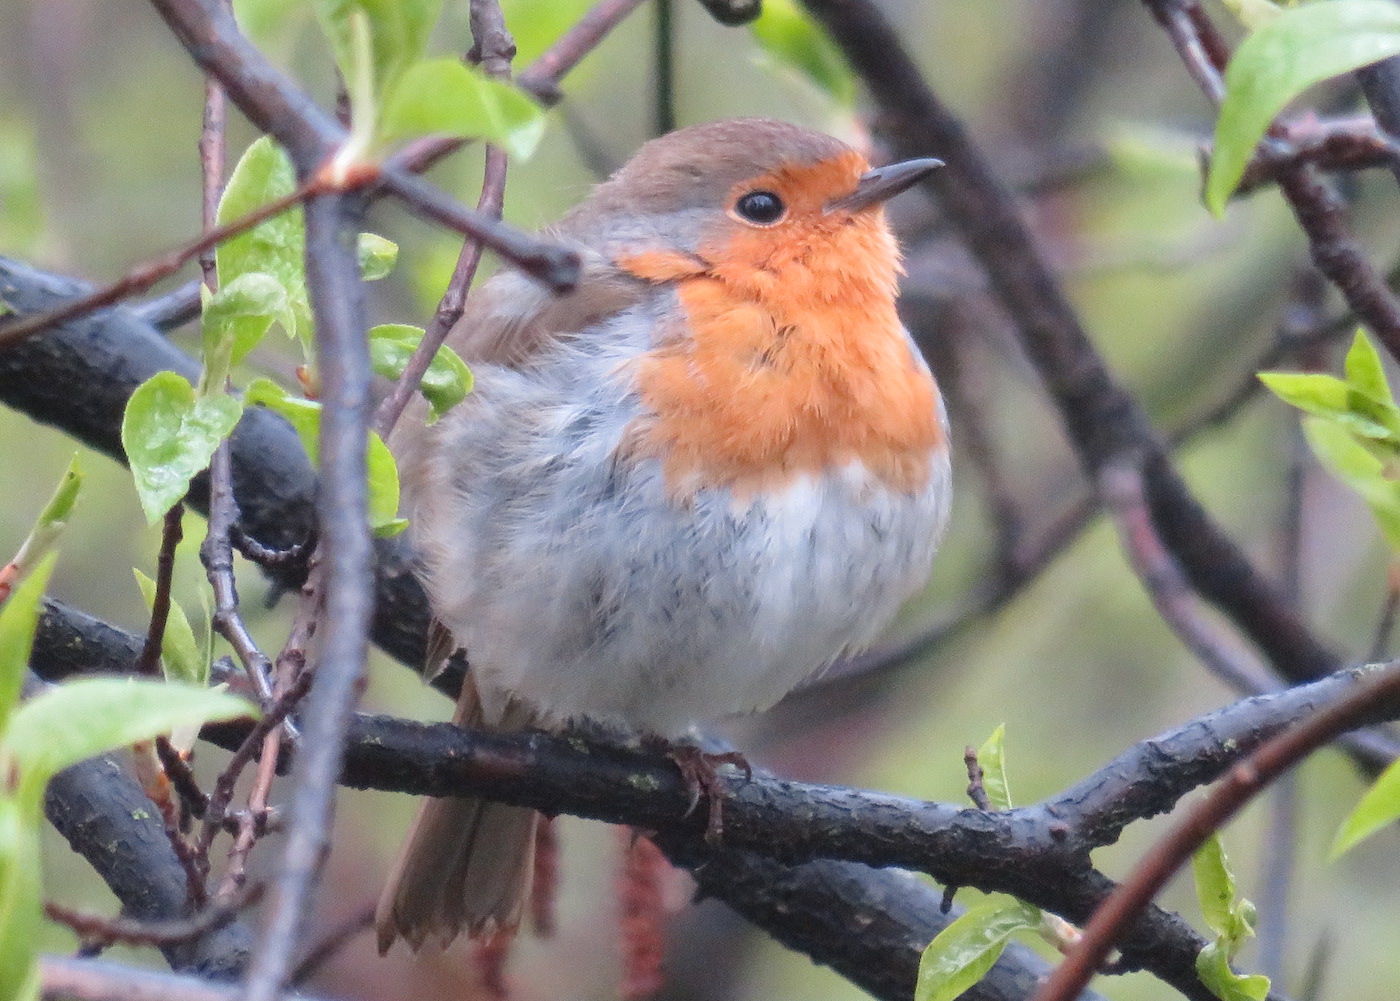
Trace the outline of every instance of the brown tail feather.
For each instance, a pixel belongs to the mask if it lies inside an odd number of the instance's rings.
[[[416,950],[431,936],[445,946],[465,929],[472,937],[485,930],[517,927],[530,889],[538,814],[534,810],[475,799],[443,798],[424,802],[378,901],[375,916],[379,950],[383,955],[400,935]],[[481,725],[481,712],[475,692],[464,690],[454,721],[460,725]],[[512,729],[527,725],[527,719],[502,721]]]

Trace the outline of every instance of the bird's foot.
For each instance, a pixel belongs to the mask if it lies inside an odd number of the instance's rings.
[[[692,795],[686,816],[693,814],[703,796],[707,805],[706,841],[714,845],[720,841],[723,829],[723,804],[726,788],[717,771],[724,765],[732,765],[744,773],[746,782],[752,779],[752,768],[743,755],[736,751],[708,753],[692,745],[672,744],[666,746],[666,754],[677,766]]]

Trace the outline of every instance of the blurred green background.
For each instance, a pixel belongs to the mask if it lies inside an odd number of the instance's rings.
[[[1209,110],[1144,8],[1099,0],[909,3],[885,5],[934,88],[963,116],[1003,176],[1027,189],[1026,209],[1102,353],[1165,429],[1221,399],[1272,340],[1306,246],[1277,195],[1269,191],[1234,205],[1220,222],[1199,206],[1196,145],[1211,129]],[[730,727],[738,744],[781,773],[957,802],[965,796],[962,751],[1005,721],[1012,788],[1018,802],[1034,802],[1090,772],[1128,745],[1236,698],[1188,655],[1157,616],[1121,556],[1112,528],[1100,521],[998,615],[978,621],[889,682],[860,708],[813,705]],[[58,271],[102,282],[198,232],[201,76],[149,7],[82,0],[4,0],[0,10],[0,251]],[[1300,770],[1296,877],[1288,903],[1285,991],[1297,992],[1309,966],[1325,956],[1324,997],[1383,996],[1394,983],[1395,833],[1387,830],[1334,866],[1324,860],[1335,825],[1363,788],[1341,756],[1325,751]],[[908,195],[892,212],[905,237],[912,288],[964,310],[962,360],[974,377],[987,433],[1029,527],[1043,526],[1086,488],[1051,411],[972,267],[922,195]],[[509,172],[505,216],[531,229],[555,219],[652,133],[654,10],[646,4],[568,78],[541,151]],[[734,115],[778,116],[865,142],[869,107],[858,96],[853,111],[766,55],[749,30],[719,27],[696,2],[676,0],[675,112],[679,125]],[[558,937],[521,945],[510,971],[517,999],[616,997],[618,969],[612,886],[623,839],[598,824],[562,822],[564,888]],[[1293,420],[1281,403],[1261,399],[1229,424],[1195,438],[1180,463],[1197,494],[1266,569],[1279,567]],[[1359,660],[1369,648],[1385,586],[1385,549],[1360,503],[1314,469],[1304,481],[1301,577],[1304,605],[1320,633]],[[669,997],[797,999],[860,997],[848,982],[748,930],[715,902],[688,908],[686,879],[677,875]],[[144,526],[128,474],[110,459],[89,453],[84,497],[66,538],[53,590],[65,600],[134,631],[143,627],[144,607],[130,568],[153,572],[158,533]],[[317,927],[328,927],[370,903],[415,806],[407,796],[345,792]],[[327,966],[312,989],[347,998],[480,997],[463,949],[411,962],[399,953],[381,962],[364,934]],[[931,587],[894,628],[901,637],[927,626],[992,568],[995,540],[979,475],[959,458],[954,522]],[[370,226],[401,243],[400,269],[371,292],[375,320],[425,323],[458,253],[454,240],[381,203]],[[76,447],[56,431],[0,411],[6,477],[0,478],[0,550],[16,546]],[[295,10],[273,22],[265,41],[271,54],[328,104],[333,94],[329,57],[311,17]],[[1394,182],[1382,176],[1353,182],[1354,223],[1382,267],[1400,250]],[[578,0],[515,0],[504,5],[524,66],[589,5]],[[447,718],[450,706],[403,669],[376,655],[366,705],[416,717]],[[45,859],[50,895],[72,904],[110,910],[111,895],[55,836]],[[1268,807],[1258,803],[1224,836],[1245,895],[1259,900]],[[289,610],[263,608],[264,586],[248,566],[240,568],[244,607],[265,649],[281,644]],[[433,172],[436,183],[474,203],[481,159],[470,150]],[[176,597],[198,609],[200,521],[189,517]],[[1121,875],[1162,827],[1141,823],[1097,861]],[[276,336],[250,358],[247,371],[288,379],[297,353]],[[447,53],[468,48],[465,3],[449,0],[434,48]],[[1122,1001],[1172,995],[1150,977],[1101,978],[1097,989]],[[1165,902],[1201,926],[1188,881],[1177,880]],[[254,135],[235,112],[230,137],[234,157]],[[72,936],[50,927],[48,948],[72,950]],[[212,775],[220,756],[202,748],[200,768]],[[116,950],[131,961],[158,964],[154,953]]]

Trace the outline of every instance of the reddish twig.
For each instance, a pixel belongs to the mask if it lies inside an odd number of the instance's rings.
[[[162,539],[157,564],[157,571],[149,625],[143,646],[135,666],[135,674],[160,677],[161,673],[160,661],[164,635],[171,605],[171,593],[176,549],[183,536],[182,522],[184,507],[182,502],[177,502],[164,516]]]
[[[207,250],[285,211],[303,201],[319,189],[315,181],[303,185],[296,190],[222,226],[215,227],[189,243],[163,256],[136,266],[118,281],[80,297],[75,298],[52,310],[0,321],[0,350],[67,321],[113,304],[128,296],[142,291],[179,270],[185,264]]]
[[[186,760],[165,735],[158,735],[155,739],[155,750],[165,772],[181,801],[184,814],[198,818],[204,817],[208,804],[208,797],[204,794]]]
[[[1131,873],[1098,908],[1083,930],[1083,939],[1033,997],[1033,1001],[1070,1001],[1077,996],[1110,952],[1117,937],[1204,842],[1280,774],[1351,727],[1375,706],[1400,698],[1400,661],[1374,672],[1340,698],[1277,735],[1228,770],[1222,779],[1156,844]]]
[[[227,107],[226,93],[221,83],[214,76],[206,76],[204,109],[199,147],[202,183],[202,212],[203,228],[206,233],[216,227],[218,205],[223,191],[226,162],[226,141]],[[204,286],[212,292],[218,288],[215,256],[210,249],[199,255]]]
[[[644,0],[601,0],[517,78],[517,85],[533,94],[546,106],[556,103],[563,97],[558,88],[560,80],[586,56],[624,19],[644,2]]]
[[[110,918],[81,911],[50,901],[44,903],[45,914],[49,919],[70,927],[87,947],[105,948],[117,944],[140,946],[159,946],[180,943],[200,936],[231,923],[243,909],[255,905],[262,896],[263,887],[259,884],[242,889],[234,896],[215,900],[187,918],[162,921],[144,921],[119,916]]]
[[[1197,596],[1154,527],[1141,470],[1128,463],[1107,465],[1099,474],[1100,495],[1118,527],[1121,546],[1159,615],[1203,665],[1239,692],[1254,694],[1278,688],[1278,681],[1239,644],[1233,642],[1203,616]]]

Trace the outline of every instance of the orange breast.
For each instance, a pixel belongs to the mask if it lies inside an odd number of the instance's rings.
[[[932,454],[943,441],[935,383],[912,353],[893,306],[898,252],[882,218],[874,214],[828,231],[798,231],[775,243],[771,231],[740,231],[722,247],[701,247],[698,260],[682,254],[649,253],[619,263],[651,281],[675,281],[686,320],[683,331],[660,332],[657,346],[640,359],[635,376],[648,416],[636,424],[628,447],[663,460],[667,487],[679,497],[706,486],[729,486],[741,497],[857,460],[888,488],[913,492],[927,484]]]

